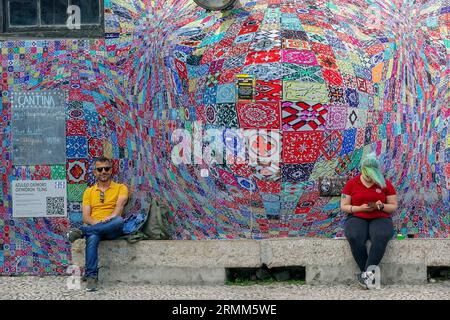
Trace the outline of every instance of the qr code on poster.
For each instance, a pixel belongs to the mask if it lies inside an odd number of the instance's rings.
[[[48,216],[64,216],[65,211],[64,208],[64,197],[46,197],[46,209],[47,207],[46,214]]]

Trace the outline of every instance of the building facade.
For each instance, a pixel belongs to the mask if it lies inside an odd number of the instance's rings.
[[[339,210],[340,197],[322,197],[319,191],[319,178],[349,178],[358,174],[360,160],[365,153],[376,152],[388,177],[397,189],[400,209],[392,216],[398,232],[422,238],[447,238],[450,230],[450,162],[449,101],[450,7],[443,1],[388,1],[346,0],[342,1],[278,0],[241,0],[225,12],[206,11],[190,0],[123,0],[71,1],[81,7],[81,29],[68,30],[61,15],[65,7],[48,10],[37,0],[28,2],[28,15],[19,14],[21,1],[2,1],[3,21],[0,45],[1,103],[0,202],[0,274],[62,274],[70,263],[70,245],[64,236],[69,227],[81,224],[81,201],[83,191],[94,182],[91,170],[94,159],[102,155],[112,158],[117,180],[129,184],[132,196],[126,215],[132,215],[149,208],[149,194],[168,204],[172,212],[166,219],[172,239],[259,239],[279,237],[340,237],[346,215]],[[56,164],[40,163],[31,165],[16,163],[13,156],[13,96],[46,91],[63,92],[65,96],[65,161]],[[12,183],[20,180],[65,180],[67,184],[67,217],[17,218],[13,216]],[[242,148],[246,148],[245,156],[270,152],[277,157],[267,162],[235,161]],[[215,141],[224,147],[224,163],[213,163],[211,151]]]

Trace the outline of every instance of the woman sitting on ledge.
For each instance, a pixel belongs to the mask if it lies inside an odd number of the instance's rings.
[[[395,189],[389,180],[385,179],[380,170],[379,162],[374,153],[371,153],[364,158],[361,164],[361,174],[348,181],[342,191],[341,204],[341,210],[349,214],[344,228],[346,237],[349,242],[352,254],[362,272],[358,276],[358,282],[367,289],[374,289],[375,276],[373,267],[378,265],[382,259],[389,240],[393,237],[394,231],[391,215],[397,208],[397,201]],[[369,238],[371,241],[371,247],[369,253],[367,253],[366,242]]]

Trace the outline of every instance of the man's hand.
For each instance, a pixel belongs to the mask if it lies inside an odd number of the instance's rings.
[[[114,218],[112,216],[108,216],[106,217],[99,222],[104,223],[108,222]]]

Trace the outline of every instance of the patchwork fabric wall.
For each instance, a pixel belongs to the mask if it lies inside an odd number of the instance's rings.
[[[105,1],[105,39],[55,40],[0,41],[1,55],[2,93],[1,124],[0,182],[0,274],[62,274],[70,263],[70,245],[64,236],[70,225],[76,226],[81,224],[81,203],[83,191],[95,181],[91,171],[93,159],[103,154],[113,159],[113,166],[117,179],[128,184],[133,193],[128,215],[148,209],[149,179],[152,169],[149,165],[153,157],[150,152],[149,121],[153,116],[150,105],[142,102],[148,97],[149,65],[152,20],[149,1]],[[11,164],[11,92],[22,90],[35,91],[63,89],[68,93],[67,118],[67,164],[58,166],[34,166],[18,167]],[[12,219],[11,180],[37,180],[41,179],[68,179],[68,219],[42,218]]]
[[[397,230],[423,237],[445,238],[449,235],[450,157],[448,67],[450,44],[448,37],[450,8],[444,1],[376,1],[242,0],[228,12],[206,12],[190,0],[105,0],[105,38],[86,40],[50,40],[0,41],[2,106],[1,110],[0,197],[0,274],[61,274],[70,263],[70,246],[63,236],[69,226],[81,224],[81,196],[85,188],[94,182],[91,170],[93,158],[103,154],[113,158],[117,179],[130,185],[133,196],[127,215],[148,209],[149,194],[170,205],[172,213],[166,218],[173,239],[260,239],[276,237],[333,237],[341,235],[345,215],[339,211],[339,198],[320,197],[317,184],[320,177],[351,177],[357,174],[360,160],[365,153],[375,151],[398,192],[399,208],[393,217]],[[56,88],[67,90],[67,166],[13,166],[11,159],[11,92],[19,90],[47,90]],[[181,128],[195,135],[199,125],[204,129],[215,129],[229,153],[238,152],[243,140],[232,134],[262,129],[256,143],[249,146],[251,153],[279,149],[280,163],[270,166],[261,163],[175,164],[172,157],[177,140],[172,135]],[[69,219],[12,219],[11,180],[64,179],[68,181]],[[239,74],[254,75],[253,101],[238,99],[236,82]],[[183,157],[188,158],[190,148],[182,144]]]
[[[173,226],[177,238],[255,238],[310,236],[317,237],[333,237],[342,233],[342,225],[346,215],[339,211],[339,198],[319,197],[317,182],[320,177],[335,176],[351,177],[357,174],[361,157],[372,150],[378,154],[389,177],[397,188],[400,206],[393,219],[399,232],[414,234],[418,237],[447,237],[449,229],[448,119],[449,115],[448,68],[448,6],[442,1],[295,1],[269,0],[265,1],[241,1],[239,6],[227,13],[204,12],[167,35],[165,42],[159,42],[152,65],[158,66],[157,72],[152,73],[152,105],[168,111],[167,120],[159,124],[161,142],[176,128],[185,128],[195,136],[195,120],[205,124],[202,128],[253,130],[264,129],[279,132],[280,167],[244,164],[172,166],[168,156],[172,144],[152,149],[158,158],[156,174],[158,190],[175,208]],[[236,77],[240,74],[254,75],[256,81],[253,101],[240,100],[236,90]],[[223,133],[223,142],[230,153],[237,152],[243,144],[231,130]],[[275,147],[273,139],[263,135],[254,149]],[[171,4],[161,1],[159,12],[171,12]],[[201,169],[209,169],[209,177],[203,178]],[[184,155],[190,151],[185,145]]]

